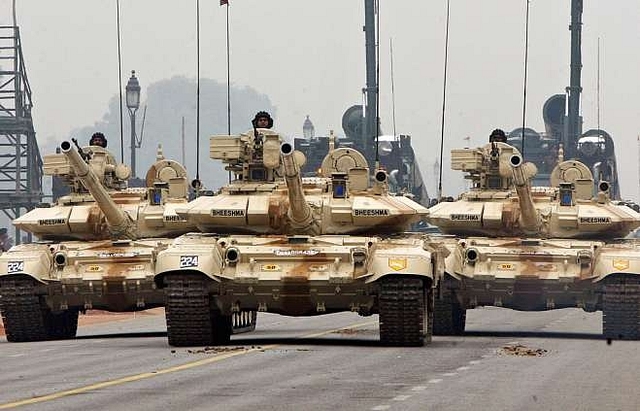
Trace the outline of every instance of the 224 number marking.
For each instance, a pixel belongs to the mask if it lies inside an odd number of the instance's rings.
[[[198,256],[180,256],[180,268],[197,267],[198,265]]]
[[[9,261],[7,264],[7,272],[8,274],[20,272],[24,271],[24,261]]]

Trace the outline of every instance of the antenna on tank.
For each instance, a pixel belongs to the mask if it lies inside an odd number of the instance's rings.
[[[394,138],[397,136],[396,131],[396,127],[395,104],[395,93],[394,78],[393,55],[393,49],[392,38],[390,38],[390,67],[391,87],[392,109],[392,116],[393,132]]]
[[[524,157],[525,149],[525,136],[526,114],[526,105],[527,85],[528,63],[528,50],[529,42],[528,44],[529,32],[529,12],[530,0],[526,0],[525,32],[525,44],[524,67],[523,92],[522,126],[521,139],[521,153]]]
[[[121,43],[120,18],[120,1],[116,0],[116,14],[117,36],[117,44],[118,66],[119,97],[119,106],[120,128],[120,139],[121,163],[124,163],[124,151],[123,128],[123,101],[122,84]]]
[[[442,197],[442,185],[443,163],[443,150],[445,127],[446,94],[447,80],[448,56],[449,31],[450,11],[450,0],[447,0],[446,15],[445,47],[444,60],[443,90],[442,108],[441,127],[440,153],[438,187],[438,202]]]
[[[200,102],[200,1],[198,0],[196,2],[196,63],[197,61],[196,68],[197,73],[196,76],[196,174],[195,178],[192,182],[191,185],[195,192],[196,197],[198,196],[202,185],[200,179],[199,171],[200,157]]]
[[[597,46],[597,79],[596,90],[597,100],[596,104],[597,108],[597,129],[601,131],[600,122],[600,37],[598,37]]]
[[[380,64],[380,46],[379,42],[380,36],[380,21],[379,2],[380,1],[376,2],[376,7],[375,11],[376,15],[376,86],[375,90],[376,108],[375,135],[376,139],[375,158],[375,166],[376,170],[380,168],[379,151],[380,118],[379,113],[380,97],[379,99],[380,72],[379,68]]]

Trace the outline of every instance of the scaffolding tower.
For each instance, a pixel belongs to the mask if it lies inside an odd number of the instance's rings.
[[[19,26],[0,26],[0,210],[11,220],[32,209],[42,202],[42,161],[37,142],[31,114],[32,103],[30,86],[27,78],[26,67],[22,51]],[[16,245],[21,242],[20,232],[16,229],[14,235]]]

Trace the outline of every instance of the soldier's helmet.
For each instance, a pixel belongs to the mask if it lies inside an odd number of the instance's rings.
[[[89,143],[89,145],[98,146],[105,148],[107,147],[107,140],[103,133],[99,132],[95,132],[91,137]]]
[[[494,129],[491,133],[489,137],[489,141],[492,142],[501,142],[505,143],[507,142],[507,138],[505,132],[501,129]]]
[[[268,124],[267,126],[262,128],[269,128],[269,129],[273,127],[273,120],[268,112],[264,111],[259,111],[255,116],[252,122],[253,127],[255,128],[259,127],[258,124],[258,120],[263,118],[267,120]]]

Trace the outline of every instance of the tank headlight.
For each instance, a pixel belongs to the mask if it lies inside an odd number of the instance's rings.
[[[466,261],[470,263],[475,263],[477,260],[479,255],[477,250],[473,248],[470,248],[466,250],[465,255]]]
[[[54,255],[54,260],[55,264],[59,267],[64,267],[67,263],[67,257],[66,253],[60,252],[59,252]]]
[[[367,258],[367,253],[365,249],[356,249],[352,251],[352,259],[355,265],[363,265],[365,262]]]
[[[238,249],[234,247],[229,247],[225,252],[225,258],[228,263],[233,264],[237,263],[239,261],[240,253]]]
[[[592,254],[590,251],[586,250],[580,250],[577,255],[577,260],[579,264],[583,266],[587,266],[591,264],[592,258]]]

